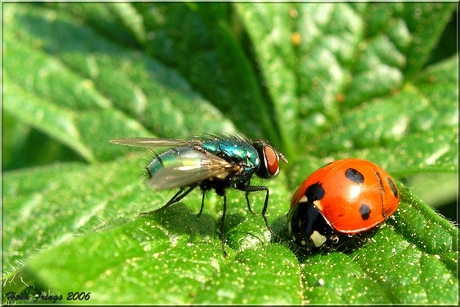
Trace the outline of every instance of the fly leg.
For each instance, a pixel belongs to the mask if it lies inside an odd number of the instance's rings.
[[[189,187],[182,187],[165,205],[158,209],[147,212],[143,212],[139,214],[140,216],[152,214],[162,210],[168,207],[173,204],[177,203],[178,202],[192,191],[197,185],[193,185]]]
[[[223,196],[224,200],[223,210],[221,224],[221,229],[220,233],[221,237],[222,249],[224,256],[225,257],[227,257],[227,254],[225,250],[225,238],[224,227],[225,219],[227,204],[227,200],[226,193],[225,193],[221,196]]]
[[[270,231],[273,236],[278,237],[279,237],[270,227],[266,216],[266,212],[268,207],[269,194],[269,190],[267,186],[259,186],[241,185],[243,186],[238,186],[237,189],[241,190],[246,192],[246,198],[249,209],[251,213],[252,211],[250,208],[248,196],[250,194],[248,193],[260,191],[265,191],[266,194],[264,204],[262,211],[262,216],[266,225],[267,229]]]
[[[257,214],[257,213],[253,211],[250,205],[249,196],[248,198],[250,191],[246,191],[245,196],[247,203],[248,210],[253,214]]]
[[[198,214],[198,217],[200,217],[202,213],[204,206],[205,195],[205,191],[203,191],[202,194],[202,202],[200,210]]]

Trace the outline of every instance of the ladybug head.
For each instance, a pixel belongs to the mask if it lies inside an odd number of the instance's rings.
[[[300,203],[289,210],[288,217],[288,230],[291,237],[299,246],[307,248],[310,247],[320,247],[329,240],[334,237],[335,232],[317,208],[306,201],[305,203]]]
[[[319,247],[328,241],[334,243],[336,237],[335,232],[329,223],[320,211],[315,205],[315,203],[320,201],[324,196],[325,192],[320,183],[316,183],[308,186],[303,192],[303,196],[298,199],[294,197],[293,199],[294,203],[291,204],[291,208],[288,214],[288,227],[289,233],[293,240],[301,247]]]

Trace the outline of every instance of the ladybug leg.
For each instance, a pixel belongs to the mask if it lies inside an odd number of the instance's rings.
[[[168,207],[173,204],[177,203],[178,202],[192,191],[197,185],[197,184],[191,186],[186,189],[186,187],[180,188],[180,189],[165,205],[158,209],[147,212],[142,212],[138,215],[141,216],[152,214],[162,210]]]
[[[273,236],[278,237],[279,237],[270,227],[266,216],[266,212],[268,207],[269,194],[269,190],[267,186],[259,186],[241,185],[243,186],[238,186],[237,189],[241,190],[246,192],[246,199],[248,203],[248,208],[250,208],[249,204],[248,194],[252,192],[263,191],[265,191],[266,195],[263,208],[262,211],[262,216],[266,225],[267,229],[270,231]],[[251,214],[253,211],[250,209]]]

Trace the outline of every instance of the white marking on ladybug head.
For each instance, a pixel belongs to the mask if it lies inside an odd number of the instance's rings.
[[[310,237],[310,238],[313,242],[316,247],[319,247],[324,244],[327,240],[327,238],[319,233],[318,231],[313,231],[313,232]]]
[[[298,202],[300,203],[304,202],[308,202],[308,199],[305,195],[301,197]]]

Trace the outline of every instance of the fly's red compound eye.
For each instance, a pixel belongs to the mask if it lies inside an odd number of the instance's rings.
[[[264,146],[263,149],[266,167],[270,176],[271,177],[276,176],[279,171],[279,160],[277,152],[271,147],[269,146]]]
[[[261,140],[257,140],[252,144],[257,151],[258,156],[260,160],[260,164],[256,172],[257,176],[264,179],[268,179],[273,178],[278,175],[279,171],[279,160],[281,159],[287,163],[287,161],[281,153],[267,143]]]

